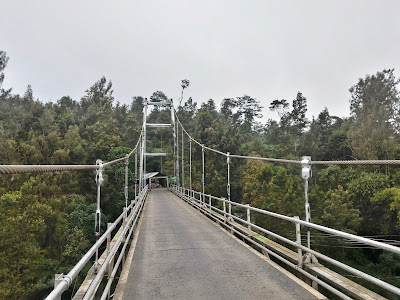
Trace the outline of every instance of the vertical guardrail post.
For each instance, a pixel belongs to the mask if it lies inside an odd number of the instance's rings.
[[[111,248],[111,231],[107,236],[107,243],[106,250],[107,256],[109,255]],[[112,271],[112,266],[111,261],[107,268],[108,275],[110,278]],[[107,225],[107,229],[109,229],[112,225],[112,223],[108,223]]]
[[[61,282],[64,277],[64,275],[62,274],[55,274],[54,288],[56,288],[60,282]],[[61,300],[61,294],[59,295],[58,295],[53,299],[56,300]]]
[[[173,144],[174,142],[173,149],[173,172],[175,180],[175,184],[176,182],[176,146],[176,125],[174,111],[172,104],[172,100],[171,103],[171,116],[173,128]]]
[[[227,197],[229,202],[228,205],[228,211],[229,217],[231,220],[232,209],[231,202],[230,204],[231,199],[230,184],[230,152],[227,152]]]
[[[204,197],[205,191],[205,157],[204,146],[202,146],[202,186],[203,198],[203,202],[205,201]]]
[[[124,189],[125,199],[125,206],[127,209],[128,205],[128,172],[129,160],[129,156],[130,155],[126,154],[126,158],[124,162],[125,168],[125,185]]]
[[[191,192],[192,190],[192,140],[190,136],[189,137],[189,188]]]
[[[210,194],[209,197],[209,204],[210,208],[209,206],[211,212],[212,208],[212,199]]]
[[[311,157],[309,156],[303,156],[302,159],[301,163],[302,167],[302,177],[304,180],[305,203],[306,222],[310,222],[311,220],[311,216],[310,207],[308,199],[308,181],[311,176],[312,176],[311,167],[310,160],[311,162]],[[307,230],[307,247],[310,248],[310,231],[308,227]]]
[[[124,214],[123,219],[123,229],[125,229],[125,228],[128,224],[128,212],[127,208],[124,208],[123,211]],[[122,242],[125,243],[126,241],[126,235],[124,235],[122,239]],[[124,263],[125,259],[125,252],[124,252],[122,260]]]
[[[247,209],[246,207],[247,222],[250,223],[251,223],[250,208],[249,204],[246,205]],[[248,235],[251,235],[251,226],[252,225],[248,224]]]
[[[176,176],[177,185],[180,186],[180,177],[179,172],[180,174],[179,159],[179,125],[178,121],[176,124],[176,145],[177,149],[176,153],[177,157],[176,162]]]
[[[142,135],[139,145],[140,145],[139,160],[139,187],[138,194],[139,192],[139,195],[143,188],[143,182],[144,184],[143,177],[144,179],[143,170],[143,162],[144,164],[143,155],[144,157],[143,148],[143,137]]]
[[[224,198],[222,198],[223,202],[223,208],[224,218],[224,222],[225,224],[227,220],[226,207],[226,199]]]
[[[142,146],[143,156],[143,177],[140,179],[144,181],[142,187],[142,189],[144,185],[146,185],[145,179],[144,179],[147,172],[147,159],[146,155],[147,147],[146,142],[147,144],[147,116],[148,106],[148,102],[147,98],[145,98],[144,105],[143,125],[143,142]]]
[[[95,218],[95,234],[96,240],[98,240],[100,236],[101,228],[101,217],[100,202],[100,198],[101,186],[104,180],[103,175],[103,165],[102,160],[97,159],[99,160],[96,160],[96,165],[99,165],[99,167],[96,171],[96,179],[95,179],[97,186],[97,204]],[[95,257],[95,269],[97,272],[98,262],[98,249],[97,249]]]
[[[181,129],[182,147],[181,155],[182,159],[182,187],[186,186],[185,185],[184,176],[184,135],[183,126]]]
[[[296,234],[296,243],[299,245],[301,245],[301,231],[300,224],[296,222],[295,224]],[[302,267],[303,263],[302,253],[302,249],[298,248],[297,247],[298,257],[298,266],[301,267]],[[299,220],[299,218],[298,216],[294,216],[294,219]]]
[[[135,201],[137,197],[137,149],[135,152],[135,179],[134,183],[135,191]]]

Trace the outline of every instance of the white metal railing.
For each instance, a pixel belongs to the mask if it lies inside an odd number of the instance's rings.
[[[170,185],[171,191],[184,200],[193,204],[200,208],[212,217],[204,208],[219,214],[227,225],[234,220],[246,225],[248,229],[247,236],[232,227],[229,229],[243,237],[250,242],[255,244],[279,260],[290,266],[340,297],[344,299],[351,299],[346,295],[302,269],[304,262],[303,251],[309,255],[313,255],[318,258],[370,282],[397,295],[400,295],[400,290],[399,288],[343,263],[318,252],[301,244],[301,232],[300,227],[310,228],[336,236],[397,254],[400,254],[400,248],[395,246],[367,238],[344,232],[309,222],[301,220],[297,217],[291,217],[234,202],[228,200],[224,198],[214,196],[175,185]],[[261,245],[249,237],[252,229],[262,232],[296,248],[298,252],[298,264],[296,265]],[[250,213],[255,212],[290,222],[295,224],[296,241],[293,241],[269,230],[261,227],[251,222]],[[233,215],[227,208],[226,204],[246,209],[246,220]],[[222,210],[212,205],[212,200],[222,202]]]
[[[106,240],[108,245],[105,251],[108,251],[106,258],[97,272],[97,275],[91,283],[83,299],[91,299],[96,293],[110,263],[117,252],[121,248],[120,254],[109,275],[107,284],[102,294],[101,299],[106,299],[108,295],[115,275],[124,255],[130,238],[136,226],[140,213],[141,212],[149,190],[147,184],[135,199],[113,223],[109,223],[107,230],[104,233],[90,249],[72,269],[67,275],[60,274],[56,283],[53,291],[47,296],[46,300],[61,299],[61,294],[69,288],[73,281],[85,266],[89,262]],[[122,231],[116,239],[114,246],[110,249],[109,245],[110,241],[110,236],[113,230],[121,223]]]

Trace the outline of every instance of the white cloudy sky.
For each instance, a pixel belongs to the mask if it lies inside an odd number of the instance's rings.
[[[191,1],[167,0],[163,1],[135,0],[122,1],[84,0],[55,1],[51,0],[0,0],[2,11],[0,19],[0,50],[6,51],[10,60],[5,72],[4,87],[12,87],[15,93],[24,93],[28,84],[32,84],[34,96],[46,101],[55,101],[65,94],[78,100],[89,87],[103,75],[112,80],[116,99],[128,104],[132,96],[150,96],[155,90],[162,90],[170,97],[178,99],[180,95],[180,80],[188,78],[191,82],[186,94],[199,103],[212,98],[218,103],[224,98],[247,94],[256,98],[263,104],[265,117],[276,117],[267,107],[273,99],[293,99],[299,90],[308,98],[309,116],[316,115],[326,106],[333,115],[348,116],[349,89],[359,78],[386,68],[395,68],[398,78],[400,63],[400,1],[337,0],[333,1],[269,1],[235,0]]]

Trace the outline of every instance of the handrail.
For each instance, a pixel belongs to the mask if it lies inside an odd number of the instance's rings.
[[[171,184],[170,188],[180,197],[186,197],[197,202],[202,203],[200,200],[190,196],[191,193],[201,195],[200,199],[206,197],[210,197],[215,200],[243,208],[266,215],[290,222],[296,224],[311,228],[350,240],[355,241],[397,254],[400,254],[400,247],[398,247],[366,238],[344,232],[327,227],[280,214],[238,203],[230,201],[224,198],[208,195],[204,193],[176,186]],[[364,279],[398,295],[400,295],[400,288],[399,288],[388,283],[338,261],[318,252],[282,236],[238,217],[225,211],[219,209],[207,203],[203,203],[205,205],[211,209],[219,212],[255,229],[265,233],[274,237],[298,249],[300,249],[340,268]],[[185,194],[187,190],[189,195]]]
[[[133,212],[128,220],[127,224],[118,238],[115,244],[111,250],[110,251],[97,274],[95,278],[92,282],[83,299],[83,300],[87,300],[92,299],[92,298],[95,294],[97,290],[97,288],[101,281],[111,260],[112,259],[119,248],[122,241],[125,236],[128,229],[130,227],[134,217],[135,217],[143,200],[143,195],[142,193],[142,197],[139,202],[139,205],[136,205],[134,212]],[[146,185],[144,192],[146,194],[148,189]]]
[[[90,249],[81,259],[70,271],[67,275],[63,275],[63,277],[58,284],[50,294],[46,298],[46,300],[51,300],[56,299],[65,291],[71,286],[72,282],[75,278],[89,261],[96,252],[107,238],[107,237],[116,227],[123,218],[126,212],[124,211],[108,228],[104,233],[98,240]],[[133,208],[133,206],[138,207],[144,198],[147,194],[148,190],[147,184],[144,189],[139,193],[138,197],[139,201],[132,203],[128,206],[128,210]]]
[[[248,208],[252,211],[267,215],[302,225],[306,227],[311,228],[331,234],[337,236],[362,243],[371,246],[381,249],[389,251],[396,254],[400,254],[400,247],[393,246],[389,244],[384,243],[371,239],[363,237],[337,230],[324,226],[287,216],[269,211],[250,206],[244,205],[236,202],[230,201],[224,198],[219,197],[207,194],[203,194],[202,192],[192,191],[195,193],[220,201],[236,206],[243,208]]]

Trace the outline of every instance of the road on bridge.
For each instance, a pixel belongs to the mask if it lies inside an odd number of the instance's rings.
[[[135,249],[131,258],[128,257],[115,294],[113,299],[266,299],[327,299],[310,287],[279,267],[232,236],[195,209],[173,194],[165,189],[153,189],[150,194],[145,206]]]

